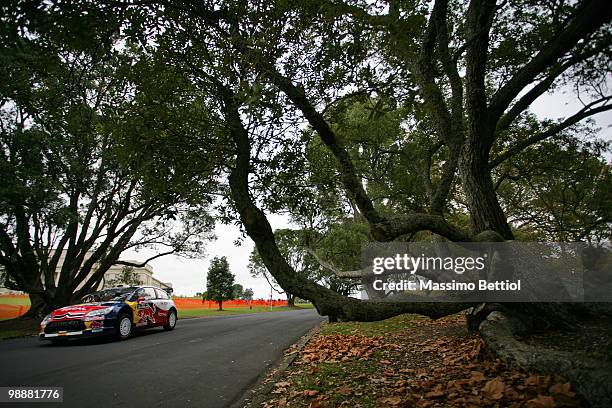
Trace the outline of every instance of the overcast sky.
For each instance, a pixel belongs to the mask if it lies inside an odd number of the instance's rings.
[[[205,290],[206,274],[210,259],[215,256],[226,256],[229,262],[231,270],[236,276],[236,282],[253,289],[255,294],[255,298],[268,298],[270,294],[270,289],[265,279],[261,278],[256,279],[251,277],[247,268],[249,256],[254,246],[253,242],[247,237],[239,247],[235,246],[234,242],[241,236],[237,227],[229,225],[217,225],[215,232],[218,240],[208,243],[206,250],[206,256],[202,259],[186,259],[174,256],[159,258],[151,262],[154,269],[154,276],[162,281],[172,283],[176,295],[185,295],[190,296]],[[540,117],[555,119],[569,116],[582,107],[576,96],[570,91],[542,95],[531,107],[532,111]],[[608,111],[593,117],[602,129],[599,135],[609,140],[612,139],[612,112]],[[288,217],[268,214],[269,219],[274,229],[289,227]],[[132,251],[126,251],[121,259],[145,260],[155,252],[149,251],[143,251],[136,253]],[[280,296],[274,292],[275,298]]]

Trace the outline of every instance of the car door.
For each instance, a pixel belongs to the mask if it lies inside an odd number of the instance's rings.
[[[154,288],[157,294],[157,298],[155,302],[156,303],[157,311],[158,325],[165,325],[168,321],[168,314],[170,309],[172,305],[171,304],[169,295],[163,290],[158,288]]]
[[[135,326],[142,327],[149,327],[157,325],[157,307],[155,303],[157,295],[154,289],[150,287],[146,287],[138,290],[137,293],[137,305],[138,321]]]

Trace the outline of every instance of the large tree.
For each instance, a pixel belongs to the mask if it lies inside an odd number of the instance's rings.
[[[166,145],[159,149],[159,139],[181,130],[177,125],[179,114],[192,114],[198,112],[197,106],[173,97],[170,90],[184,89],[170,72],[153,72],[134,65],[137,60],[130,52],[119,53],[107,47],[99,37],[94,48],[72,44],[68,38],[56,38],[58,27],[42,32],[35,14],[23,19],[14,9],[11,20],[6,14],[2,45],[2,74],[6,79],[1,86],[2,109],[0,113],[0,172],[3,182],[0,188],[0,262],[14,286],[29,294],[32,305],[28,313],[32,316],[40,315],[49,309],[68,304],[100,285],[107,270],[114,264],[128,264],[118,259],[124,250],[148,247],[157,249],[157,254],[138,265],[170,253],[198,253],[202,243],[210,234],[211,221],[206,212],[207,175],[202,172],[206,156],[189,149],[188,142],[176,141],[176,149]],[[152,99],[159,104],[172,104],[174,110],[165,105],[164,112],[173,116],[171,121],[157,115]],[[149,82],[153,75],[166,76],[157,80],[154,94]]]
[[[539,6],[524,2],[475,1],[450,7],[446,1],[436,1],[430,10],[426,4],[395,2],[386,10],[354,3],[315,2],[301,8],[289,3],[225,3],[214,8],[202,3],[183,6],[168,4],[163,8],[164,17],[174,30],[160,30],[156,40],[173,63],[182,65],[220,109],[228,134],[235,146],[235,158],[230,170],[229,185],[236,212],[266,265],[280,285],[315,303],[321,313],[349,319],[380,319],[406,310],[439,316],[466,305],[394,305],[348,300],[298,276],[278,250],[263,208],[301,212],[305,200],[319,193],[300,179],[305,140],[299,131],[292,137],[286,123],[294,123],[294,130],[305,120],[334,158],[342,187],[360,215],[367,221],[373,238],[385,242],[426,230],[453,241],[508,240],[515,237],[495,191],[491,173],[503,162],[591,116],[610,109],[609,95],[598,95],[608,64],[610,4],[595,0],[568,5],[564,3]],[[400,138],[383,153],[401,155],[404,141],[420,136],[424,153],[419,165],[427,201],[401,211],[387,211],[383,199],[373,199],[362,177],[354,151],[329,116],[335,101],[365,95],[383,95],[406,110]],[[522,120],[532,102],[547,91],[566,84],[576,85],[592,98],[579,111],[561,121],[541,122],[534,130],[524,128]],[[462,205],[469,216],[469,226],[454,222],[449,215]],[[139,11],[141,17],[160,10],[153,7]],[[412,192],[408,190],[395,200],[410,199]],[[411,166],[404,166],[407,175],[415,171]]]
[[[173,30],[161,29],[156,41],[174,64],[183,64],[218,108],[235,149],[229,172],[229,187],[235,211],[270,273],[282,287],[314,303],[321,314],[347,319],[374,320],[409,311],[436,317],[466,308],[467,304],[422,304],[363,302],[340,295],[297,274],[278,247],[265,212],[283,210],[299,214],[309,200],[317,201],[320,192],[303,178],[305,139],[300,129],[305,121],[332,155],[343,190],[359,215],[367,221],[372,238],[381,241],[402,240],[424,230],[451,241],[499,241],[515,239],[515,233],[496,191],[493,177],[500,165],[542,143],[554,139],[591,116],[612,109],[605,85],[609,64],[611,3],[604,0],[586,0],[575,3],[477,0],[458,2],[393,1],[383,6],[355,1],[336,2],[321,0],[298,5],[291,2],[243,2],[168,4],[138,12],[141,17],[162,15]],[[389,212],[387,199],[374,196],[359,161],[368,147],[348,143],[340,126],[334,126],[334,104],[363,96],[388,99],[390,108],[405,108],[400,137],[388,145],[380,144],[376,148],[386,157],[401,155],[407,141],[419,139],[423,154],[417,162],[403,167],[408,177],[419,171],[427,201],[414,200],[413,189],[402,190],[394,199],[418,204]],[[509,360],[519,361],[533,367],[540,361],[511,338],[517,329],[571,321],[567,306],[542,304],[513,304],[491,313],[480,313],[476,322],[488,343]],[[575,87],[583,96],[584,106],[564,119],[525,124],[530,105],[546,92],[564,86]],[[458,211],[467,214],[467,225],[454,213]],[[375,109],[385,109],[385,101]]]
[[[230,271],[229,264],[226,257],[214,257],[211,261],[207,274],[206,293],[206,299],[215,301],[219,306],[219,310],[223,310],[222,307],[223,301],[226,301],[235,299],[234,276]]]

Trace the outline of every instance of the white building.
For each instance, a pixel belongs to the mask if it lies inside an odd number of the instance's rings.
[[[163,282],[159,280],[153,276],[153,268],[148,263],[143,267],[133,267],[133,272],[138,278],[138,279],[142,285],[147,285],[156,287],[164,289],[172,289],[172,284],[168,282]],[[111,281],[117,278],[117,276],[121,273],[124,266],[122,265],[113,265],[105,274],[103,283]],[[130,260],[128,262],[135,263],[139,262]]]
[[[153,276],[153,267],[147,264],[143,267],[133,267],[133,272],[141,283],[143,285],[147,285],[165,289],[172,289],[172,284],[168,282],[162,282]],[[108,286],[107,282],[111,281],[116,279],[118,275],[122,272],[124,265],[113,265],[105,274],[103,279],[98,288],[98,290]],[[65,257],[65,250],[58,263],[55,274],[55,282],[58,283],[60,273]],[[18,294],[22,292],[12,291],[6,288],[0,287],[0,294]],[[97,268],[95,264],[90,275],[82,282],[85,282]],[[130,260],[126,260],[126,262],[134,263],[138,263],[138,261]]]

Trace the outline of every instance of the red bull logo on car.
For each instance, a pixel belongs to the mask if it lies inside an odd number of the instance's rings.
[[[137,325],[151,324],[156,324],[155,318],[156,312],[156,308],[154,304],[148,303],[139,303],[137,306],[138,321]]]

